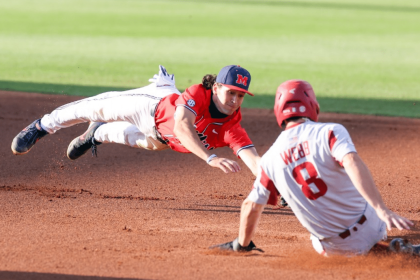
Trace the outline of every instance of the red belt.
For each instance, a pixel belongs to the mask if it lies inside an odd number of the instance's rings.
[[[351,235],[350,230],[348,229],[338,235],[343,239],[344,239]],[[366,215],[362,215],[358,222],[357,223],[361,225],[367,220],[365,216]],[[357,231],[358,230],[356,226],[354,226],[353,229],[355,231]]]

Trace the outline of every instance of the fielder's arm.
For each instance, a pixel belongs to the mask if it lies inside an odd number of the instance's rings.
[[[249,147],[251,148],[244,149],[240,151],[238,155],[252,172],[256,177],[258,174],[258,168],[260,160],[261,159],[256,150],[254,147]]]
[[[183,106],[179,106],[176,108],[175,119],[174,132],[184,147],[197,156],[205,161],[211,156],[211,153],[204,147],[199,138],[194,127],[194,123],[196,116]],[[237,162],[224,158],[214,157],[208,164],[213,167],[219,168],[226,173],[231,172],[237,172],[241,170],[240,166]]]
[[[352,182],[358,191],[375,210],[380,219],[384,221],[387,225],[388,230],[391,230],[392,223],[399,229],[410,229],[410,225],[414,224],[406,218],[400,216],[388,209],[383,201],[381,196],[376,186],[369,170],[357,153],[349,153],[343,157],[343,165]]]
[[[255,203],[247,198],[243,203],[241,209],[240,222],[239,235],[238,240],[240,245],[244,247],[248,246],[250,243],[256,229],[259,220],[264,209],[264,205]]]

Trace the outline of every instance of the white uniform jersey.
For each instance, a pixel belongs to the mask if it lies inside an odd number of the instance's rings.
[[[308,121],[292,127],[282,132],[270,149],[265,153],[261,160],[261,169],[248,199],[260,204],[276,204],[278,192],[283,196],[303,226],[320,239],[336,236],[360,219],[366,209],[367,203],[354,186],[341,164],[343,157],[350,152],[356,152],[355,148],[347,131],[342,125],[330,123],[319,123]]]

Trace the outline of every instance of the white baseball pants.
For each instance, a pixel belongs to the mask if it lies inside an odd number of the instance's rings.
[[[148,86],[131,90],[120,92],[108,92],[87,98],[64,105],[45,115],[41,120],[41,126],[49,133],[53,134],[59,129],[68,127],[85,122],[103,122],[107,123],[98,128],[94,134],[95,140],[104,143],[116,143],[153,150],[162,150],[169,147],[156,140],[154,114],[156,106],[163,97],[174,93],[181,94],[174,86],[156,86],[155,82]]]
[[[320,240],[312,234],[311,238],[314,249],[320,254],[325,256],[342,255],[350,256],[367,254],[376,243],[387,238],[386,225],[382,220],[380,220],[375,211],[368,203],[364,214],[367,220],[362,224],[356,223],[349,228],[350,235],[344,239],[337,235],[333,237]]]

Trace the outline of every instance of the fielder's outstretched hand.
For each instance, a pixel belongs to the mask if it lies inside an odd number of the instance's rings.
[[[231,172],[236,173],[234,172],[239,172],[241,169],[238,163],[232,160],[225,158],[214,157],[208,164],[213,167],[221,169],[223,172],[227,173]]]
[[[376,212],[379,218],[386,223],[388,231],[389,230],[391,230],[392,226],[393,225],[399,229],[400,230],[406,229],[409,230],[411,226],[415,225],[410,220],[404,217],[398,215],[390,210],[386,208],[385,209],[377,210]]]

